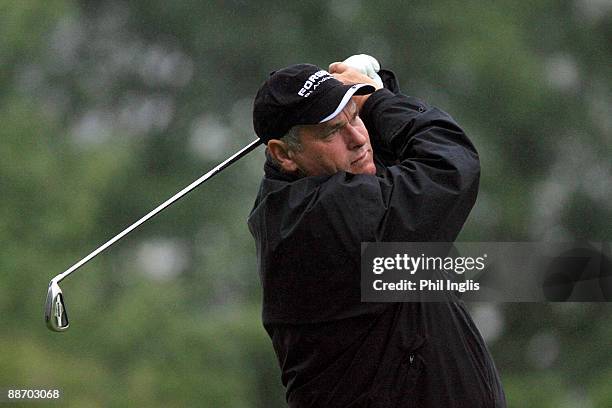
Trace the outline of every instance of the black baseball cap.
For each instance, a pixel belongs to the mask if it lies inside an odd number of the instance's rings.
[[[260,88],[254,100],[253,117],[254,128],[257,135],[266,145],[270,139],[280,139],[295,125],[317,124],[331,119],[342,111],[353,95],[363,95],[373,93],[375,89],[372,85],[366,84],[347,85],[333,77],[329,72],[311,64],[297,64],[272,72],[269,77]]]

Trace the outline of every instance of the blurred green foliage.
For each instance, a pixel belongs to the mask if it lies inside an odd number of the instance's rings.
[[[284,396],[273,350],[260,322],[260,296],[254,247],[245,223],[262,174],[263,152],[259,149],[136,232],[62,284],[73,328],[65,334],[53,334],[44,327],[42,311],[47,281],[255,137],[250,120],[251,99],[268,72],[292,63],[309,62],[323,66],[357,53],[369,53],[397,72],[404,92],[423,98],[449,112],[466,128],[480,152],[483,166],[480,198],[460,239],[477,241],[612,239],[612,76],[612,3],[597,0],[513,2],[371,2],[346,0],[326,2],[220,1],[24,1],[2,1],[0,12],[0,238],[1,388],[62,388],[62,407],[151,406],[282,407]],[[511,407],[612,407],[612,308],[607,304],[473,305],[475,318],[487,339],[503,379]]]

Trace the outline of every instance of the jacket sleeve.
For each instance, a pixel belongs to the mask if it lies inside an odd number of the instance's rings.
[[[378,151],[385,152],[378,176],[341,174],[336,176],[336,183],[327,183],[322,189],[322,204],[330,207],[341,206],[348,201],[351,211],[344,211],[346,219],[339,222],[330,220],[336,227],[360,221],[362,226],[355,239],[379,241],[401,241],[424,242],[436,241],[451,242],[455,240],[475,202],[477,195],[480,171],[478,153],[464,132],[448,114],[416,98],[394,93],[384,88],[373,93],[362,107],[361,116],[369,132],[375,156],[379,156]],[[331,190],[329,196],[341,197],[341,201],[325,202],[326,190]],[[334,215],[342,213],[341,208],[329,208]]]

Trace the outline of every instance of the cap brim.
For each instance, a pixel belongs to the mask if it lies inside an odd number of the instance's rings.
[[[322,123],[332,119],[340,113],[345,107],[351,99],[352,95],[364,95],[372,93],[376,90],[374,86],[367,84],[357,84],[353,85],[347,86],[349,88],[342,87],[338,87],[340,92],[345,92],[341,99],[339,103],[333,112],[324,118],[319,121],[319,123]]]

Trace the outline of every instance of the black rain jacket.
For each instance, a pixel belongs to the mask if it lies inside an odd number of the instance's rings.
[[[397,82],[391,71],[381,71],[386,88],[376,91],[368,99],[359,113],[369,132],[377,167],[377,175],[356,175],[341,171],[332,175],[300,178],[281,172],[268,158],[263,179],[248,224],[256,243],[258,266],[263,292],[263,325],[271,338],[282,372],[281,379],[287,390],[287,400],[291,408],[380,407],[505,407],[505,397],[497,371],[484,342],[462,302],[455,298],[439,303],[361,303],[360,298],[360,242],[429,241],[454,242],[476,199],[480,170],[477,152],[463,131],[449,115],[415,98],[400,94]]]

